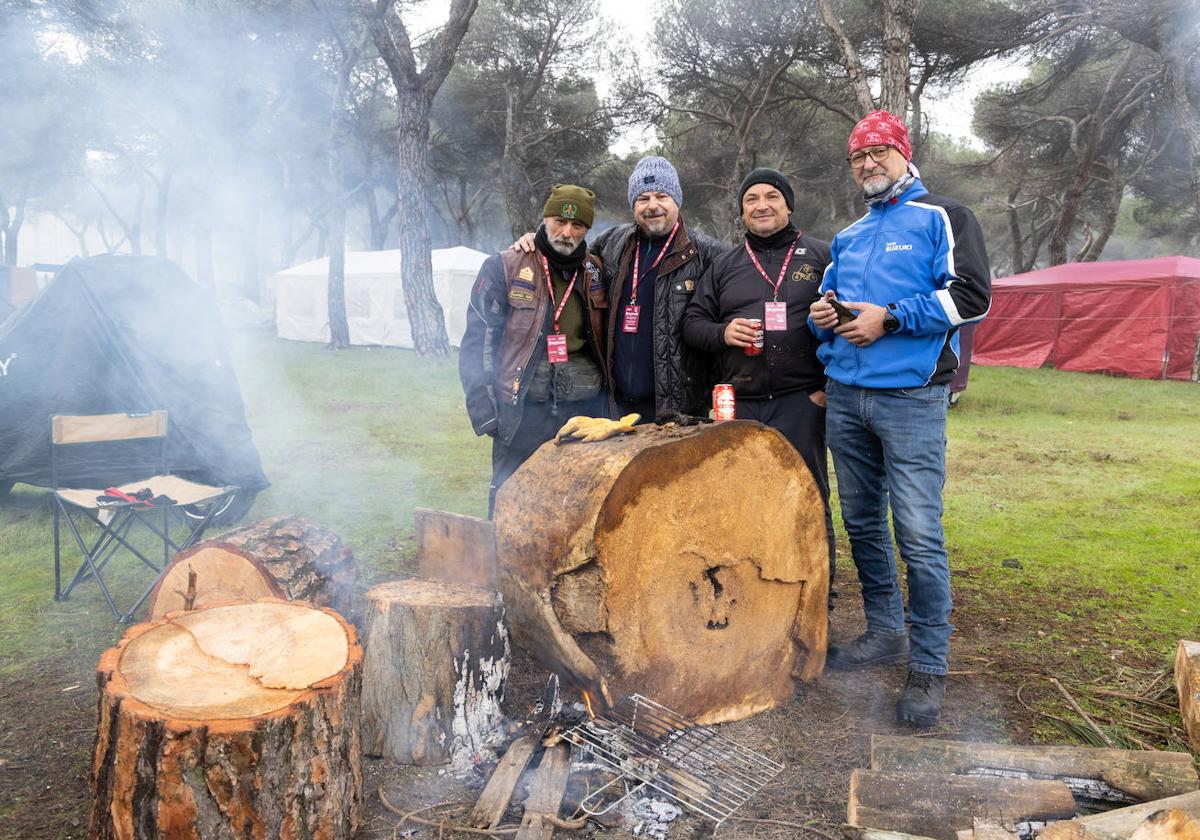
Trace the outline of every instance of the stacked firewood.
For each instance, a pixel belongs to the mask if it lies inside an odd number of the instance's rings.
[[[1104,840],[1136,834],[1137,840],[1200,839],[1200,782],[1190,753],[1065,746],[1021,746],[877,735],[871,738],[870,768],[855,770],[851,776],[846,833],[847,838],[924,837],[939,840],[996,840],[1037,836],[1051,840]],[[1078,816],[1097,809],[1105,812]]]

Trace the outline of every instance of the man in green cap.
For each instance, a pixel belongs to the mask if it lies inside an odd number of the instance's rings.
[[[593,191],[574,185],[555,185],[543,208],[543,222],[535,234],[535,249],[529,253],[508,249],[485,260],[472,291],[466,331],[461,344],[459,364],[469,417],[477,434],[493,437],[489,516],[493,510],[497,488],[543,443],[551,439],[566,420],[575,415],[606,416],[608,396],[601,341],[608,300],[599,260],[588,254],[584,239],[593,222],[595,198]]]

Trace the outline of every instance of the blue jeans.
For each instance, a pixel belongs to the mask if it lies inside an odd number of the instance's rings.
[[[942,491],[945,479],[947,385],[905,389],[864,389],[830,381],[827,388],[826,434],[835,469],[842,516],[860,578],[868,629],[893,636],[905,634],[905,612],[888,522],[889,498],[897,545],[907,568],[910,655],[908,670],[945,676],[951,627],[949,620],[952,606],[947,555],[942,524]]]

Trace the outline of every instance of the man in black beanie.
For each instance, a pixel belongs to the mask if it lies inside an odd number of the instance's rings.
[[[574,185],[556,185],[543,207],[543,224],[537,229],[533,252],[519,252],[511,248],[484,261],[472,291],[467,328],[460,347],[459,367],[469,416],[476,434],[492,436],[493,473],[489,496],[489,518],[494,508],[496,491],[513,472],[572,415],[603,416],[607,413],[608,391],[602,346],[604,315],[609,304],[599,262],[587,253],[585,237],[593,222],[595,197],[591,191]]]
[[[743,244],[716,258],[701,277],[684,317],[683,336],[690,345],[713,354],[716,360],[715,383],[732,383],[737,401],[737,418],[757,420],[780,431],[795,447],[811,471],[824,501],[832,589],[834,565],[834,540],[829,502],[829,483],[825,436],[824,368],[815,355],[818,343],[807,324],[809,305],[818,298],[823,273],[830,260],[829,244],[798,231],[789,221],[794,205],[793,189],[784,174],[771,168],[756,168],[747,175],[739,188],[739,205],[746,232]],[[760,334],[753,321],[762,323]]]

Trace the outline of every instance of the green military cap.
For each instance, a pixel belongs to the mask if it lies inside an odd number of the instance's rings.
[[[594,216],[595,195],[591,190],[575,185],[559,184],[554,186],[543,208],[543,217],[559,217],[577,221],[591,228]]]

